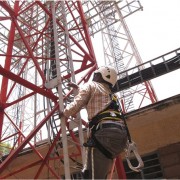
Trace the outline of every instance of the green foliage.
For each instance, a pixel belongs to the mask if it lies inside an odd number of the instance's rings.
[[[9,154],[9,153],[11,149],[11,148],[10,144],[6,143],[0,143],[0,156],[5,156],[3,155]]]

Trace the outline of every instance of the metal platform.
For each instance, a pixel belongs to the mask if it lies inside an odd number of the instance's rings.
[[[121,78],[118,80],[114,88],[113,87],[113,92],[118,92],[144,82],[160,76],[178,69],[180,68],[180,48],[165,54],[147,62],[127,70],[119,74]]]

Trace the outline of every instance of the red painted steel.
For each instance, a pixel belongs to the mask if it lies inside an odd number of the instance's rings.
[[[122,161],[121,157],[119,156],[120,157],[116,158],[116,163],[115,161],[116,167],[116,168],[119,180],[120,179],[126,179],[126,175],[124,167]]]
[[[59,129],[55,137],[53,138],[48,151],[43,157],[36,148],[36,144],[32,145],[31,141],[42,128],[59,109],[57,104],[58,96],[54,94],[52,89],[47,88],[46,83],[48,82],[48,78],[45,73],[46,69],[45,70],[46,63],[54,60],[54,57],[46,56],[46,52],[49,44],[45,41],[51,41],[52,38],[49,32],[50,23],[52,18],[52,14],[48,6],[49,1],[47,4],[40,1],[31,2],[25,1],[14,1],[14,4],[7,1],[0,1],[0,6],[6,13],[5,17],[0,17],[0,21],[8,20],[12,24],[8,33],[7,51],[0,54],[1,58],[5,57],[5,61],[4,67],[0,66],[0,74],[2,78],[0,98],[0,134],[1,138],[0,143],[6,143],[14,137],[14,144],[12,144],[12,151],[0,165],[0,174],[16,159],[18,155],[28,144],[40,158],[40,160],[34,160],[34,162],[26,165],[17,170],[11,171],[11,173],[3,174],[2,178],[7,178],[12,177],[18,173],[28,169],[40,163],[39,171],[32,174],[32,178],[36,179],[40,177],[44,166],[46,165],[53,177],[59,179],[59,175],[48,165],[48,161],[61,159],[63,155],[52,157],[50,155],[54,148],[61,134],[61,129]],[[66,8],[68,9],[68,16],[72,16],[72,22],[76,25],[76,29],[72,29],[69,27],[68,31],[70,40],[73,44],[71,50],[74,56],[72,60],[75,70],[74,70],[78,85],[88,81],[92,73],[97,67],[97,63],[86,20],[81,1],[65,1]],[[29,99],[38,95],[42,95],[39,97],[46,97],[50,102],[55,104],[53,109],[46,114],[38,119],[36,126],[27,133],[20,130],[19,123],[15,124],[15,117],[8,114],[13,107],[20,111],[17,107],[20,104],[24,101],[28,101]],[[117,158],[116,163],[116,168],[120,179],[126,178],[121,158]],[[9,121],[16,132],[6,136],[7,127],[3,129],[5,126],[5,112],[7,117],[12,120],[14,117],[14,121]],[[59,20],[63,19],[59,16],[56,20],[56,24],[59,32],[64,32],[65,30],[64,24]],[[27,94],[17,95],[14,99],[14,94],[19,86],[28,90]],[[30,72],[32,67],[37,71],[37,75],[34,74],[34,80],[26,78],[24,74]],[[68,80],[73,76],[66,68],[67,72],[62,75],[62,80]],[[61,64],[70,62],[69,61],[68,57],[60,56],[59,60]],[[72,34],[73,30],[77,30],[81,38],[81,42]],[[69,157],[79,157],[80,147],[77,148],[78,153],[70,154]],[[72,90],[69,90],[64,97],[64,100],[70,97]],[[76,143],[78,142],[73,132],[69,130],[72,138]],[[35,79],[38,75],[40,83],[35,84]],[[58,11],[60,1],[56,1],[56,6]],[[59,42],[60,46],[67,48],[63,42]],[[85,121],[83,121],[83,126],[87,125]],[[18,138],[22,137],[17,144]],[[79,15],[79,19],[77,20],[77,14]],[[41,112],[36,112],[36,116]],[[26,21],[28,17],[30,22]],[[20,89],[17,93],[21,93]],[[36,22],[36,18],[39,20]],[[81,23],[77,22],[80,20]]]
[[[18,170],[11,171],[11,173],[3,174],[2,178],[7,178],[12,177],[18,173],[28,169],[40,163],[40,168],[36,174],[32,174],[32,178],[39,178],[44,165],[48,168],[54,178],[60,178],[54,170],[47,164],[51,159],[58,160],[62,158],[61,156],[52,158],[50,155],[61,133],[60,129],[56,138],[54,138],[47,154],[43,158],[40,152],[31,144],[31,140],[35,137],[37,133],[50,119],[58,109],[58,104],[43,118],[39,122],[27,135],[21,131],[23,123],[14,124],[10,117],[8,109],[18,105],[38,94],[49,99],[56,104],[58,97],[52,93],[51,89],[48,89],[45,84],[47,80],[44,73],[45,62],[53,60],[55,59],[44,56],[44,50],[42,45],[41,54],[34,53],[40,51],[39,45],[44,43],[43,38],[50,39],[50,37],[47,31],[52,16],[50,11],[45,4],[39,1],[30,3],[17,1],[13,5],[7,2],[0,2],[0,6],[8,13],[8,17],[1,18],[1,20],[11,20],[11,29],[9,33],[7,49],[7,53],[1,53],[1,57],[6,57],[4,67],[0,66],[0,75],[2,75],[1,94],[0,93],[1,99],[0,115],[1,121],[1,134],[2,136],[1,143],[8,142],[13,136],[15,140],[10,154],[7,157],[0,165],[0,174],[13,162],[21,151],[29,144],[32,149],[37,153],[41,160],[38,161],[34,160],[34,163],[27,164]],[[97,66],[92,44],[83,12],[80,2],[73,2],[73,5],[78,13],[82,22],[82,28],[79,27],[79,32],[81,35],[84,42],[84,46],[71,34],[71,30],[69,30],[69,36],[75,47],[72,47],[72,52],[78,56],[73,58],[74,67],[75,63],[79,64],[75,71],[75,75],[79,76],[81,73],[81,78],[77,84],[87,82],[93,72]],[[22,20],[27,17],[22,13],[30,12],[29,15],[35,13],[32,8],[38,8],[36,16],[38,16],[38,11],[43,11],[46,15],[47,18],[41,30],[38,26],[33,26],[33,22],[31,23]],[[32,67],[36,69],[42,83],[36,84],[32,81],[23,77],[27,67]],[[13,125],[16,132],[6,136],[3,131],[3,126],[4,112],[8,114],[5,118],[9,117],[9,122]],[[12,98],[13,94],[19,86],[27,89],[27,93],[19,97]],[[57,19],[57,26],[64,32],[65,28],[61,22]],[[68,73],[63,75],[62,79],[65,80],[70,78],[72,74]],[[22,46],[21,53],[17,53],[18,44],[16,45],[17,41]],[[78,142],[75,137],[73,132],[70,129],[70,133],[76,143]],[[79,156],[79,153],[70,154],[70,157],[74,157]],[[63,62],[67,62],[68,60],[64,58],[59,58]],[[36,39],[34,43],[31,42],[32,37]],[[71,94],[72,90],[68,93],[67,91],[67,97]],[[70,15],[74,16],[73,10]],[[78,151],[79,152],[81,148],[77,147]],[[82,123],[86,126],[86,121]],[[28,30],[26,34],[25,27]],[[70,7],[67,2],[66,3],[68,7]],[[38,35],[35,37],[34,34]]]
[[[36,127],[23,141],[8,157],[0,164],[0,172],[4,172],[2,171],[7,168],[7,167],[11,162],[12,160],[13,162],[14,158],[16,158],[18,154],[30,141],[34,136],[47,121],[49,120],[50,116],[52,116],[53,112],[54,114],[55,112],[59,108],[58,103],[51,112],[39,123]]]
[[[12,22],[11,24],[10,31],[8,42],[8,46],[6,54],[8,55],[12,54],[13,47],[13,43],[12,42],[14,41],[15,33],[15,26]],[[2,80],[1,90],[1,94],[0,95],[1,95],[0,100],[2,104],[5,104],[7,99],[6,100],[8,82],[8,78],[3,77]],[[2,108],[0,112],[0,140],[2,135],[2,130],[4,115],[4,111],[3,107],[0,108]],[[10,71],[11,61],[11,57],[7,56],[6,57],[4,68],[8,71]],[[10,8],[9,9],[6,2],[0,2],[1,6],[5,6],[5,8],[9,10]],[[19,4],[20,3],[16,2],[14,8],[14,12],[16,12]]]

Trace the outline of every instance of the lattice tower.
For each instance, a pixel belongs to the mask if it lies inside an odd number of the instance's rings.
[[[2,162],[0,166],[4,178],[12,177],[14,175],[38,164],[40,164],[32,176],[32,178],[48,178],[43,176],[43,169],[49,172],[49,178],[60,178],[60,174],[65,174],[66,179],[70,178],[69,166],[74,167],[79,164],[77,159],[82,155],[82,161],[84,156],[82,145],[84,140],[82,128],[86,129],[86,122],[84,118],[79,115],[75,118],[59,120],[59,111],[63,109],[72,99],[77,92],[69,88],[67,84],[71,81],[81,84],[88,81],[93,71],[97,68],[97,64],[93,47],[90,36],[93,36],[104,29],[107,29],[107,23],[104,22],[104,10],[101,6],[101,1],[66,1],[0,1],[0,54],[3,67],[0,72],[1,76],[0,113],[0,125],[1,145],[5,146],[6,150],[2,154]],[[18,169],[10,173],[7,170],[13,163],[18,155],[29,148],[33,150],[39,159],[29,163],[20,165]],[[140,9],[133,6],[136,1],[126,2],[124,6],[120,8],[121,0],[115,3],[107,2],[108,8],[112,8],[113,13],[119,13],[114,8],[115,4],[121,12],[124,12],[125,17]],[[37,147],[44,143],[49,145],[47,153],[42,155]],[[115,19],[111,24],[116,24],[120,19]],[[53,169],[53,163],[57,163],[59,166]],[[73,147],[75,151],[69,151],[69,147]],[[77,172],[77,169],[72,170]]]

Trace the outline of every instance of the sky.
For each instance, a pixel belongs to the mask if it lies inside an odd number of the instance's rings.
[[[180,47],[180,0],[140,0],[143,7],[143,11],[139,11],[133,14],[125,19],[131,34],[139,52],[143,62],[145,62],[155,58],[169,52],[174,50]],[[180,94],[180,70],[177,70],[167,74],[151,80],[153,87],[159,100],[165,99],[175,95]]]
[[[129,29],[137,48],[139,52],[143,62],[145,62],[171,51],[180,47],[180,4],[180,0],[139,0],[143,7],[143,11],[139,11],[131,15],[125,19]],[[180,93],[180,80],[177,78],[180,77],[180,69],[175,71],[151,80],[154,89],[159,100],[167,98]]]
[[[144,62],[148,61],[157,57],[180,47],[180,0],[139,0],[143,7],[143,11],[139,11],[133,14],[125,19],[131,34],[138,50],[143,61]],[[180,94],[180,70],[175,71],[151,80],[152,84],[157,96],[158,100],[162,100],[175,95]]]

